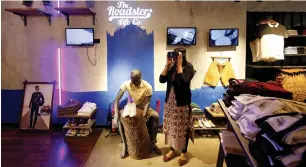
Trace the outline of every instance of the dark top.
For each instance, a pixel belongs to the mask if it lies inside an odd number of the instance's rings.
[[[44,97],[42,93],[40,92],[34,92],[31,97],[30,103],[29,106],[33,105],[32,106],[34,107],[41,106],[44,104]]]
[[[191,101],[191,95],[190,84],[191,80],[193,77],[195,72],[194,69],[193,65],[190,63],[186,63],[188,64],[184,67],[183,68],[183,73],[179,74],[176,74],[174,80],[172,80],[172,76],[168,71],[168,74],[166,76],[160,75],[159,81],[161,82],[159,83],[163,83],[167,82],[167,89],[165,101],[166,102],[168,101],[168,97],[172,87],[173,85],[176,97],[177,105],[177,106],[181,106],[190,105]]]

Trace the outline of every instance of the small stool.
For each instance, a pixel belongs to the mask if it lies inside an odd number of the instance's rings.
[[[152,149],[152,145],[148,132],[145,121],[143,116],[143,112],[141,109],[137,109],[137,113],[136,116],[132,117],[132,118],[128,116],[127,117],[123,117],[122,116],[121,121],[123,125],[126,138],[129,156],[133,158],[134,159],[141,159],[148,158],[151,154],[153,150]]]

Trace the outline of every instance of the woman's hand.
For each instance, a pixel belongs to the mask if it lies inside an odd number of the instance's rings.
[[[182,60],[183,62],[182,57],[183,57],[181,52],[179,52],[179,54],[177,62],[177,73],[180,74],[178,73],[183,73],[182,66]]]
[[[172,60],[167,57],[169,56],[166,56],[166,67],[169,68],[172,62]]]
[[[178,68],[179,67],[182,67],[182,60],[183,62],[182,58],[182,54],[183,53],[179,52],[177,63]]]

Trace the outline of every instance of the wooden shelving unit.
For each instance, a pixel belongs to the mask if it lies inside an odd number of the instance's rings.
[[[247,64],[246,66],[252,68],[277,68],[284,69],[288,68],[286,69],[293,68],[306,68],[306,66],[277,66],[271,65],[273,66],[263,65],[251,65]]]
[[[10,12],[21,17],[23,21],[25,26],[27,26],[27,17],[30,16],[38,17],[39,16],[45,16],[47,19],[50,25],[51,25],[51,18],[52,14],[50,13],[48,13],[40,9],[36,8],[8,8],[10,9],[5,9],[5,11]]]
[[[83,118],[84,119],[92,119],[92,121],[89,125],[83,126],[75,126],[69,125],[68,127],[67,122],[63,127],[64,130],[70,129],[85,130],[89,130],[90,132],[90,134],[88,136],[91,134],[92,128],[95,125],[96,121],[96,120],[92,118],[94,117],[97,111],[97,108],[91,112],[78,112],[77,114],[73,114],[58,116],[58,117],[62,118],[79,119]],[[88,137],[86,136],[80,136],[74,135],[76,136],[71,136],[65,135],[65,137]]]
[[[205,117],[209,120],[211,120],[215,126],[216,127],[202,127],[204,128],[200,127],[196,128],[194,126],[194,130],[197,131],[205,130],[216,131],[220,131],[226,129],[226,125],[224,119],[225,121],[225,115],[223,113],[219,114],[216,114],[210,111],[209,108],[210,107],[205,107],[205,111],[210,114],[209,118],[208,116],[204,114],[202,115],[193,115],[193,118],[195,118],[199,119]]]
[[[95,25],[95,18],[96,14],[92,9],[85,7],[62,7],[58,8],[55,8],[55,10],[59,11],[61,13],[66,17],[68,27],[70,24],[70,17],[71,15],[78,16],[92,16],[93,21],[93,25]]]
[[[290,35],[289,38],[300,38],[301,36],[301,38],[305,37],[306,39],[306,35]]]

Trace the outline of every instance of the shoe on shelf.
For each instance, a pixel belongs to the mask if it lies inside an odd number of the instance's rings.
[[[135,103],[131,103],[130,108],[130,112],[129,116],[132,117],[136,116],[136,104]]]
[[[130,106],[129,108],[130,104],[129,102],[124,108],[124,110],[122,114],[123,117],[125,117],[130,115],[130,108],[129,110]]]
[[[92,121],[91,119],[86,119],[84,122],[84,126],[89,126]]]
[[[202,122],[202,119],[201,119],[199,120],[198,121],[199,127],[204,128],[204,126]]]
[[[214,123],[210,120],[208,120],[208,121],[212,128],[215,128],[216,127]]]
[[[197,127],[198,129],[199,125],[198,121],[195,117],[193,121],[193,125],[196,129]]]
[[[84,121],[85,121],[82,117],[79,121],[79,126],[84,126]]]
[[[208,119],[202,119],[202,123],[203,123],[205,127],[210,128],[211,128],[211,126],[207,120]]]
[[[69,129],[67,133],[66,132],[66,136],[75,136],[76,135],[78,131],[75,129]]]
[[[74,118],[71,123],[71,126],[77,126],[77,119]]]
[[[72,121],[73,120],[69,118],[66,124],[66,126],[71,126]]]

